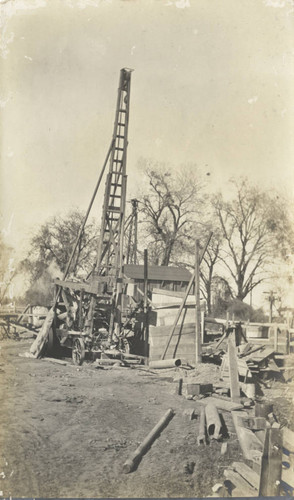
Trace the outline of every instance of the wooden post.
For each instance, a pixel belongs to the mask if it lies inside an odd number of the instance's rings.
[[[239,381],[238,362],[236,348],[236,343],[231,333],[228,342],[228,360],[229,366],[230,386],[231,400],[235,403],[240,403],[240,388]]]
[[[83,319],[82,315],[83,311],[82,309],[83,303],[84,293],[84,289],[81,289],[80,293],[79,304],[79,329],[82,330],[83,328]]]
[[[200,276],[199,263],[200,265],[199,258],[199,240],[196,240],[195,259],[195,279],[194,284],[195,282],[195,367],[202,362],[201,349],[201,329],[200,306]]]
[[[30,311],[31,306],[29,303],[18,317],[17,316],[16,322],[18,323],[22,320],[24,316],[28,316],[26,315],[32,313],[32,311]],[[30,322],[31,320],[30,316],[27,317],[29,318],[27,322]],[[26,313],[28,314],[25,314]]]
[[[270,306],[269,323],[272,323],[273,311],[273,304],[275,300],[273,291],[271,291],[269,297]]]
[[[278,327],[276,323],[274,326],[273,324],[274,334],[274,351],[277,352],[278,352]]]
[[[146,361],[149,357],[149,335],[148,314],[148,253],[147,249],[144,249],[144,354],[146,358]]]
[[[229,313],[227,310],[226,315],[226,323],[225,328],[227,329],[229,325]]]
[[[133,454],[127,459],[123,466],[123,472],[128,473],[132,472],[137,466],[142,457],[150,447],[162,430],[166,427],[168,423],[174,415],[174,411],[172,409],[168,409],[164,415],[149,433],[143,441],[137,448]]]
[[[273,428],[269,429],[266,429],[266,433],[263,453],[261,465],[260,485],[259,490],[259,496],[279,496],[282,468],[282,432],[280,429]]]
[[[203,311],[205,310],[201,311],[201,340],[202,344],[204,344],[205,330],[205,311]]]
[[[33,325],[34,320],[33,315],[33,305],[30,305],[29,309],[29,313],[31,314],[29,321],[28,321],[30,325]]]

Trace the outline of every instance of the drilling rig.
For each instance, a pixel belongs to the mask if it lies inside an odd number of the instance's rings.
[[[115,346],[121,349],[127,349],[129,344],[126,338],[126,333],[135,311],[140,310],[141,304],[130,299],[126,308],[126,300],[127,280],[123,273],[126,198],[127,180],[126,170],[127,156],[131,79],[132,70],[124,67],[120,72],[117,101],[112,140],[97,184],[62,280],[55,279],[55,297],[51,313],[43,332],[31,351],[37,356],[44,352],[44,346],[49,353],[62,346],[72,349],[72,359],[77,364],[81,364],[85,357],[86,353],[94,354]],[[100,230],[100,234],[95,263],[92,270],[85,281],[78,280],[73,276],[69,276],[70,267],[77,251],[78,245],[104,173],[108,165],[108,170],[106,178]],[[137,223],[137,201],[133,203],[133,212],[129,221],[131,232],[129,238],[129,253],[131,243],[134,238],[134,227]],[[46,343],[40,342],[46,338]],[[132,257],[134,262],[134,251]]]

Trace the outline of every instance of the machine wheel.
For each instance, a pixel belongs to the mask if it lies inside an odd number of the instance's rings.
[[[76,338],[73,343],[72,352],[72,359],[74,364],[77,365],[81,365],[83,362],[85,358],[85,346],[84,342],[82,338]]]

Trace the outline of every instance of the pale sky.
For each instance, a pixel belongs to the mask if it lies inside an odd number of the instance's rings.
[[[218,188],[226,189],[228,179],[233,175],[244,175],[266,187],[276,186],[293,194],[294,176],[294,95],[293,90],[294,62],[294,0],[86,0],[9,0],[5,2],[0,0],[2,29],[1,85],[0,90],[1,124],[1,217],[6,241],[14,245],[19,253],[25,250],[32,231],[50,216],[75,206],[86,209],[110,143],[114,118],[119,72],[122,67],[133,67],[128,157],[128,199],[136,192],[140,183],[137,166],[140,157],[150,158],[179,167],[187,163],[194,164],[210,173],[211,189]],[[101,205],[102,189],[98,200]]]

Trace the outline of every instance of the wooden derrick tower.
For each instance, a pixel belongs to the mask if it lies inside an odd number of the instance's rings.
[[[124,239],[124,223],[126,203],[126,195],[127,181],[126,168],[128,137],[129,109],[130,104],[131,70],[125,68],[120,71],[119,85],[111,152],[109,163],[109,169],[106,180],[99,243],[96,262],[93,270],[92,277],[93,292],[97,292],[92,297],[86,324],[89,333],[93,333],[93,328],[96,308],[110,304],[109,335],[111,338],[114,330],[119,331],[121,319],[120,308],[120,296],[122,285],[123,249]]]
[[[123,274],[123,255],[127,176],[126,170],[131,80],[132,69],[123,68],[120,72],[116,110],[112,140],[93,195],[62,280],[55,280],[56,290],[54,303],[43,328],[31,349],[32,354],[39,356],[46,343],[49,351],[60,345],[71,348],[74,362],[79,364],[83,361],[86,351],[91,352],[103,349],[118,339],[121,330],[122,294],[126,287]],[[84,230],[85,225],[107,166],[108,170],[106,177],[100,232],[96,261],[91,273],[86,280],[82,281],[73,277],[69,279],[69,273]]]

